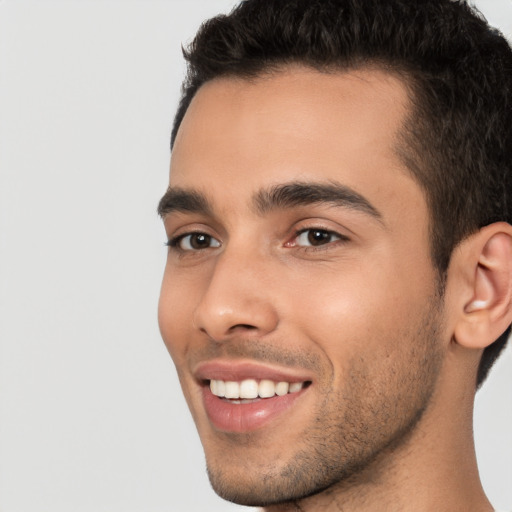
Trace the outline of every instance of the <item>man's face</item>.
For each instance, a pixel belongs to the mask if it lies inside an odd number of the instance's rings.
[[[293,68],[251,81],[228,78],[205,83],[191,103],[177,136],[171,162],[170,189],[162,204],[166,233],[171,240],[159,306],[160,329],[175,364],[205,451],[211,483],[221,496],[240,503],[258,505],[288,500],[317,492],[375,465],[384,451],[393,451],[414,428],[431,399],[441,363],[440,300],[437,295],[436,274],[430,259],[428,212],[423,194],[395,153],[398,133],[409,108],[405,87],[398,79],[377,71],[324,74],[303,68]]]

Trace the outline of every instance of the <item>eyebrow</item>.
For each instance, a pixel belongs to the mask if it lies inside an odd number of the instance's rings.
[[[285,209],[322,203],[355,210],[370,216],[378,220],[382,220],[382,215],[366,198],[349,187],[336,182],[320,183],[313,183],[296,181],[268,187],[255,193],[252,200],[254,208],[258,214],[263,215],[279,209]],[[172,212],[195,213],[212,216],[213,209],[207,197],[202,193],[193,189],[169,188],[159,202],[157,212],[162,218]]]
[[[320,183],[315,183],[301,182],[297,181],[269,187],[260,191],[254,196],[253,201],[256,209],[261,215],[277,209],[283,209],[301,206],[311,205],[321,203],[326,203],[336,207],[341,207],[355,210],[380,220],[382,219],[382,215],[366,198],[349,187],[336,182]]]
[[[207,198],[200,192],[193,190],[187,190],[179,188],[173,188],[169,187],[159,202],[157,209],[157,212],[162,218],[172,212],[193,213],[208,215],[212,215],[212,208]]]

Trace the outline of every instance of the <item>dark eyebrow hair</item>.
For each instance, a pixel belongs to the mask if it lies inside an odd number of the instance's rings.
[[[175,187],[173,188],[169,187],[159,202],[157,210],[157,213],[162,217],[172,212],[195,213],[200,213],[210,215],[212,211],[212,209],[208,200],[204,195],[194,190],[187,190]]]
[[[260,191],[254,196],[253,200],[256,210],[261,214],[274,210],[318,203],[329,203],[333,206],[339,206],[356,210],[369,215],[379,220],[382,218],[380,212],[364,197],[349,187],[335,182],[319,183],[297,182],[292,182],[274,186]]]

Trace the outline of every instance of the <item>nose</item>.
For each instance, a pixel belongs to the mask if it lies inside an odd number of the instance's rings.
[[[219,342],[227,340],[236,335],[256,337],[261,337],[275,330],[278,324],[278,315],[272,300],[272,284],[267,270],[260,255],[249,256],[238,254],[229,254],[227,251],[218,257],[200,301],[194,312],[194,326],[206,334],[213,340]]]

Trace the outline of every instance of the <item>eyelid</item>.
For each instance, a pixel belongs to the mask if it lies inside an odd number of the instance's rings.
[[[344,243],[352,240],[352,237],[345,234],[347,230],[342,228],[337,229],[327,225],[320,220],[311,219],[306,222],[302,222],[295,229],[288,240],[285,244],[285,247],[296,248],[307,250],[324,250],[340,243]],[[337,238],[323,244],[315,245],[300,245],[296,243],[297,238],[306,233],[314,230],[325,232]]]
[[[198,229],[196,230],[189,231],[170,237],[168,240],[165,245],[166,245],[172,250],[181,253],[195,253],[200,252],[207,249],[217,248],[221,246],[221,242],[218,238],[207,232],[204,230]],[[184,240],[195,235],[204,235],[210,239],[210,241],[214,241],[215,245],[207,247],[201,248],[184,248],[179,244]]]
[[[317,245],[320,246],[331,244],[337,241],[342,240],[342,236],[333,231],[323,229],[313,228],[305,229],[298,232],[294,239],[296,242],[309,232],[315,231],[319,232],[323,232],[327,234],[334,239],[322,244]],[[310,243],[296,243],[296,246],[303,247],[315,247],[315,245]]]
[[[170,222],[167,218],[164,222],[164,226],[167,236],[167,240],[165,245],[170,246],[174,242],[185,236],[193,234],[205,234],[220,240],[218,232],[209,222],[205,222],[202,218],[200,219],[194,216],[180,219],[176,215]]]

